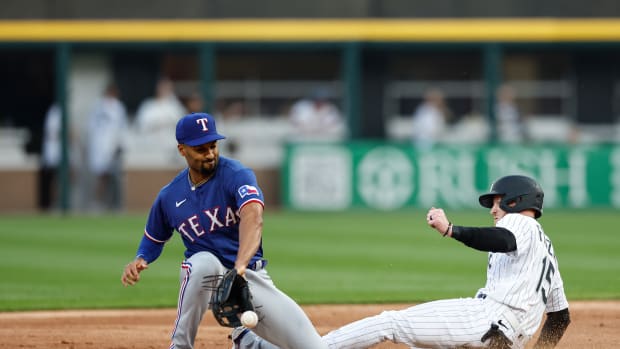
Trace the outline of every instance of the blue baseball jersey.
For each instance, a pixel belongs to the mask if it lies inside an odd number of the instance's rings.
[[[228,268],[232,268],[236,259],[239,243],[239,212],[244,205],[254,202],[264,205],[263,195],[252,170],[244,166],[238,161],[220,156],[214,176],[205,183],[195,187],[190,180],[188,168],[179,173],[171,182],[161,189],[150,211],[142,240],[136,254],[150,263],[159,257],[164,245],[172,236],[175,230],[180,234],[186,248],[185,255],[186,259],[198,252],[207,251],[213,254]],[[262,242],[250,263],[251,264],[263,258]]]

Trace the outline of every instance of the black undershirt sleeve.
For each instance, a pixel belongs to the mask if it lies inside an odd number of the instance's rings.
[[[500,252],[504,253],[514,251],[517,249],[515,235],[507,229],[499,227],[466,227],[453,225],[452,230],[452,237],[460,241],[468,246],[481,251],[494,252]]]

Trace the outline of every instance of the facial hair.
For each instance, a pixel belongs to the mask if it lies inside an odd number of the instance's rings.
[[[209,177],[213,175],[217,167],[218,163],[218,159],[217,158],[214,160],[213,167],[211,168],[206,168],[205,166],[201,166],[200,168],[200,172],[202,176],[207,177]]]

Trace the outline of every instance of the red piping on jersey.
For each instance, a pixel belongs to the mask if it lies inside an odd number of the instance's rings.
[[[144,233],[147,238],[152,241],[159,244],[163,244],[167,242],[169,240],[164,241],[156,239],[153,237],[145,230]]]
[[[237,214],[239,214],[242,208],[246,205],[252,202],[256,202],[259,203],[264,209],[264,204],[262,200],[258,199],[252,199],[243,203],[241,207],[238,209]]]

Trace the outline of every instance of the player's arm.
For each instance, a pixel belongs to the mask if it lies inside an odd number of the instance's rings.
[[[137,254],[135,259],[126,265],[122,275],[121,280],[124,286],[133,285],[140,280],[139,273],[148,268],[148,264],[157,259],[160,255],[164,247],[165,241],[155,241],[145,232],[138,249]]]
[[[551,312],[547,313],[547,317],[542,329],[539,337],[533,349],[541,349],[554,348],[560,340],[565,332],[566,329],[571,322],[568,308],[555,312]]]
[[[427,214],[427,223],[436,230],[443,236],[449,236],[462,242],[468,246],[478,250],[490,252],[508,252],[515,251],[517,247],[516,243],[516,239],[513,233],[507,229],[500,227],[471,227],[455,226],[450,223],[443,210],[432,207]]]
[[[251,201],[242,206],[239,213],[240,217],[239,230],[239,247],[235,263],[235,267],[240,275],[244,275],[245,270],[251,259],[256,253],[260,245],[262,236],[263,220],[263,206],[261,202],[257,201]]]
[[[502,227],[474,227],[452,226],[450,233],[451,237],[462,242],[463,243],[468,246],[478,250],[490,252],[501,252],[503,253],[515,251],[517,247],[516,239],[513,233],[507,229]]]
[[[165,244],[172,235],[173,231],[167,224],[162,213],[160,196],[158,196],[150,212],[146,226],[134,260],[127,264],[124,269],[121,280],[124,286],[133,285],[140,280],[139,273],[148,268],[148,265],[157,259],[161,254]]]

